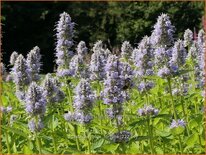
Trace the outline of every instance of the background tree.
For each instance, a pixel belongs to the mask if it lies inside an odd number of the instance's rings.
[[[84,40],[89,48],[99,39],[103,40],[111,50],[113,47],[120,48],[121,44],[124,40],[128,40],[134,46],[142,39],[144,35],[150,35],[153,26],[158,16],[162,13],[167,13],[170,17],[173,24],[176,28],[175,37],[183,37],[184,30],[188,28],[192,30],[196,29],[196,32],[203,27],[202,20],[204,13],[204,2],[2,2],[2,25],[3,37],[2,41],[3,61],[4,63],[8,64],[10,55],[14,50],[24,55],[36,45],[40,47],[44,63],[42,72],[44,73],[53,71],[54,61],[55,35],[54,27],[59,18],[59,14],[64,11],[70,14],[71,18],[76,24],[76,36],[74,39],[76,45],[80,40]]]

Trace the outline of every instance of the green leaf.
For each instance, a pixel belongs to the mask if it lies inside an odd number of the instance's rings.
[[[194,146],[196,143],[198,139],[198,136],[196,132],[195,134],[194,134],[187,138],[186,143],[188,146]]]
[[[31,148],[25,145],[23,149],[24,154],[32,154],[33,153],[31,149],[29,149]]]
[[[8,127],[2,126],[2,128],[6,130],[21,136],[26,138],[27,140],[28,136],[29,133],[24,133],[26,132],[12,127]]]
[[[134,127],[145,124],[146,120],[139,120],[141,121],[136,121],[129,124],[129,126],[133,127],[131,128],[136,128]]]
[[[171,133],[175,135],[179,135],[184,132],[184,127],[178,126],[180,127],[176,127],[171,129]]]
[[[127,153],[135,154],[139,153],[140,150],[139,149],[137,146],[139,146],[135,143],[132,143],[130,146],[128,151],[130,151]]]
[[[8,105],[8,98],[5,96],[1,96],[3,105],[6,106]]]
[[[115,152],[117,149],[119,145],[120,144],[107,144],[103,146],[103,149],[109,152],[114,153],[115,153]]]
[[[55,129],[58,125],[58,119],[55,119],[53,123],[53,129]]]
[[[198,124],[194,119],[189,122],[189,127],[192,129],[198,126]]]
[[[104,142],[104,139],[100,139],[96,142],[94,142],[92,148],[93,146],[93,150],[94,149],[100,148],[103,144]]]
[[[158,130],[156,131],[159,136],[164,137],[168,137],[172,134],[170,133],[169,132],[165,130],[161,131]]]

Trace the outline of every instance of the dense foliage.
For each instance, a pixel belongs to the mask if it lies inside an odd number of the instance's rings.
[[[74,44],[76,45],[80,40],[84,40],[91,50],[91,48],[96,41],[100,39],[105,43],[110,50],[113,49],[120,49],[120,44],[127,39],[131,44],[136,46],[139,41],[141,40],[144,35],[150,35],[153,23],[155,23],[157,16],[163,12],[168,14],[173,22],[177,30],[177,32],[174,37],[182,37],[185,29],[190,28],[193,32],[195,27],[198,32],[202,27],[202,18],[204,14],[204,2],[2,2],[2,17],[3,43],[2,47],[3,51],[3,60],[8,66],[9,59],[9,55],[15,50],[25,56],[28,51],[33,47],[37,45],[41,48],[44,64],[41,71],[45,73],[54,71],[50,64],[54,64],[54,25],[58,19],[58,14],[64,11],[69,12],[76,24],[75,40]]]
[[[129,41],[123,41],[121,48],[121,54],[114,54],[105,46],[101,40],[96,41],[92,49],[93,53],[89,59],[88,48],[83,40],[74,45],[75,24],[68,13],[62,12],[56,26],[56,44],[55,53],[56,73],[41,75],[40,71],[42,64],[40,47],[36,46],[25,57],[17,52],[13,52],[10,57],[10,72],[6,72],[5,66],[1,62],[1,68],[3,76],[3,92],[1,97],[3,104],[0,108],[2,114],[2,153],[22,153],[26,154],[35,153],[46,154],[50,153],[59,154],[82,153],[148,153],[157,154],[170,153],[205,153],[204,107],[203,103],[205,94],[203,90],[205,82],[204,58],[205,46],[205,30],[200,30],[196,38],[190,29],[184,30],[183,40],[175,38],[176,30],[168,14],[160,14],[154,24],[151,35],[143,37],[137,47],[133,47]]]

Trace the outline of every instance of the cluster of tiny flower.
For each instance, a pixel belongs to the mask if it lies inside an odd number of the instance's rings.
[[[179,41],[176,41],[172,49],[172,56],[169,63],[170,63],[170,67],[174,73],[177,73],[179,68],[184,65],[186,60],[187,54],[186,49],[184,47],[183,41],[181,40],[177,40]]]
[[[57,36],[56,54],[57,60],[56,58],[56,62],[58,66],[57,71],[57,75],[61,77],[62,76],[66,76],[71,75],[69,68],[69,64],[72,57],[73,57],[74,53],[71,49],[71,48],[73,45],[74,27],[75,24],[71,21],[71,19],[70,15],[65,12],[61,14],[60,15],[60,20],[59,20],[56,28],[57,32],[56,36]]]
[[[102,93],[104,104],[107,104],[113,106],[106,110],[107,115],[112,119],[116,119],[117,126],[120,126],[122,123],[123,105],[122,105],[124,101],[128,99],[128,96],[127,89],[133,85],[133,72],[129,64],[124,62],[125,63],[120,62],[119,58],[117,56],[113,55],[109,55],[106,66],[105,67],[106,77],[104,81],[104,89],[102,92]]]
[[[193,33],[190,29],[186,29],[188,30],[185,30],[184,35],[184,47],[190,47],[192,45],[193,41]]]
[[[81,80],[75,89],[75,93],[73,106],[75,110],[74,113],[68,112],[68,113],[64,115],[65,120],[70,121],[75,121],[81,123],[89,123],[92,119],[93,118],[91,114],[91,109],[92,109],[95,97],[95,96],[91,89],[89,81],[85,79],[81,79]]]
[[[147,92],[154,87],[154,82],[150,81],[145,82],[143,81],[139,83],[141,84],[138,85],[138,89],[140,93],[144,93]]]
[[[5,107],[1,106],[3,107],[0,107],[0,111],[4,114],[7,114],[11,112],[12,111],[12,107],[11,106]]]
[[[132,53],[133,49],[133,48],[129,42],[128,41],[124,41],[122,44],[121,51],[121,57],[125,59],[126,60],[130,60],[131,58]]]
[[[139,116],[150,116],[154,115],[154,116],[158,114],[159,112],[159,110],[154,108],[152,105],[147,105],[149,106],[145,105],[143,106],[145,107],[138,109],[138,111],[137,112]]]
[[[41,59],[40,50],[38,46],[35,47],[28,53],[27,58],[27,65],[30,70],[31,81],[38,81],[40,79],[40,75],[39,74],[41,65],[40,61]]]
[[[151,36],[151,42],[154,46],[158,47],[157,46],[167,47],[166,48],[171,46],[173,44],[174,40],[173,36],[175,29],[176,28],[172,25],[168,15],[167,14],[163,14],[158,17],[157,22],[154,26],[154,29]]]
[[[80,41],[78,45],[77,46],[77,55],[74,55],[72,59],[71,60],[69,68],[72,76],[82,78],[87,78],[88,76],[88,67],[85,63],[85,57],[87,53],[87,49],[86,45],[84,41]]]
[[[105,67],[108,57],[110,53],[111,52],[107,49],[103,49],[103,45],[102,41],[98,41],[94,44],[93,51],[94,52],[91,57],[91,58],[89,71],[91,72],[90,79],[93,80],[99,80],[99,81],[103,80],[106,76]]]
[[[31,118],[31,119],[28,124],[30,131],[34,132],[39,131],[43,128],[43,125],[42,118],[45,113],[46,109],[46,99],[44,95],[43,94],[43,89],[39,86],[35,83],[37,82],[32,82],[30,85],[26,94],[27,94],[24,101],[25,103],[26,108],[26,112],[28,113]]]
[[[28,86],[30,84],[31,80],[31,72],[29,68],[25,58],[24,58],[22,54],[20,54],[17,58],[11,71],[12,78],[14,82],[16,85],[16,96],[21,100],[23,100],[25,96],[25,86]]]
[[[117,143],[121,143],[128,142],[131,136],[131,133],[129,131],[125,130],[126,131],[121,131],[113,134],[110,138],[113,142]]]
[[[154,73],[153,68],[154,64],[153,57],[153,50],[151,44],[151,39],[147,36],[145,36],[141,41],[138,46],[138,48],[133,50],[133,60],[135,65],[137,69],[136,73],[138,77],[153,75]]]
[[[171,124],[170,127],[171,129],[179,127],[185,127],[186,123],[185,124],[184,120],[180,119],[176,120],[173,119]]]
[[[43,90],[43,94],[46,99],[48,104],[51,105],[54,103],[56,103],[60,102],[64,99],[65,95],[64,95],[63,91],[61,91],[59,87],[60,87],[60,86],[57,79],[55,78],[57,77],[52,77],[52,75],[51,74],[47,74],[44,79],[42,85]]]

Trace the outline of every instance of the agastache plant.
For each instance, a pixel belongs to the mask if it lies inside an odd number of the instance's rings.
[[[198,38],[197,43],[198,46],[197,55],[198,53],[197,58],[197,65],[195,69],[196,69],[196,77],[199,84],[198,85],[199,87],[203,89],[205,81],[204,78],[205,80],[205,34],[203,30],[200,30],[198,34]]]
[[[138,49],[135,49],[133,52],[133,61],[134,61],[136,77],[138,77],[141,81],[139,85],[138,86],[139,91],[141,92],[145,92],[150,90],[154,85],[154,84],[152,81],[146,80],[145,76],[150,76],[154,74],[154,70],[153,65],[154,67],[154,61],[153,57],[154,55],[153,53],[154,51],[151,44],[151,39],[147,36],[145,36],[141,41],[138,46]]]
[[[106,64],[107,58],[107,54],[103,48],[103,46],[102,41],[98,41],[94,44],[93,51],[94,52],[91,57],[89,72],[90,71],[91,72],[90,79],[93,80],[100,80],[100,81],[104,79],[106,75],[104,68]]]
[[[87,53],[87,49],[86,45],[84,41],[82,41],[78,44],[77,49],[77,55],[73,56],[72,60],[71,58],[70,67],[69,65],[71,75],[75,77],[84,78],[88,77],[88,69],[87,65],[85,61],[85,57]]]
[[[184,47],[183,41],[181,40],[177,40],[179,41],[176,41],[172,49],[172,56],[170,62],[170,68],[175,70],[172,71],[174,72],[178,72],[179,68],[184,65],[186,60],[187,54],[187,52],[185,48]]]
[[[25,104],[25,109],[28,114],[30,119],[28,123],[28,127],[31,132],[33,133],[38,144],[38,150],[40,154],[41,152],[41,141],[37,135],[38,135],[41,130],[42,130],[44,126],[43,124],[43,120],[42,120],[46,110],[46,99],[44,95],[43,94],[43,89],[39,86],[38,86],[36,82],[32,82],[29,87],[24,100]]]
[[[46,99],[44,95],[42,87],[39,86],[35,83],[37,82],[32,82],[29,87],[27,93],[27,94],[24,101],[26,105],[26,111],[30,116],[34,117],[39,116],[43,116],[46,110]]]
[[[193,33],[190,29],[186,29],[188,30],[185,30],[184,35],[184,46],[190,48],[191,44],[192,46],[193,40]]]
[[[84,41],[80,41],[78,45],[77,44],[77,48],[76,51],[77,49],[77,54],[80,56],[85,57],[86,55],[87,53],[88,55],[88,48],[86,47],[86,43]]]
[[[129,60],[131,57],[133,49],[131,45],[128,41],[124,41],[122,44],[121,51],[121,57],[125,59],[125,60]]]
[[[65,120],[73,124],[74,128],[74,133],[75,133],[77,149],[79,150],[79,143],[78,130],[78,126],[76,123],[84,124],[84,127],[87,128],[88,131],[86,132],[89,132],[89,125],[93,118],[92,114],[92,109],[94,105],[95,96],[90,86],[89,80],[87,79],[81,79],[77,86],[76,85],[75,92],[74,100],[73,104],[74,112],[70,112],[70,111],[66,114],[64,116]],[[89,137],[87,136],[88,147],[88,151],[89,153],[91,152],[90,143]]]
[[[172,24],[168,15],[167,14],[163,14],[158,17],[157,22],[154,26],[154,29],[151,36],[151,43],[156,47],[160,46],[166,48],[170,47],[170,45],[171,47],[174,41],[173,35],[174,35],[175,28]]]
[[[136,48],[133,52],[136,52],[134,59],[133,57],[134,61],[134,64],[136,68],[136,72],[137,76],[141,76],[140,77],[152,75],[154,74],[153,68],[154,64],[153,59],[153,50],[151,46],[150,39],[149,37],[145,36],[140,43],[137,50]]]
[[[56,28],[57,32],[56,36],[57,38],[56,50],[56,54],[57,60],[56,58],[56,63],[58,66],[57,71],[57,75],[61,77],[62,76],[66,76],[71,75],[70,71],[69,70],[69,65],[70,61],[74,54],[71,48],[72,48],[73,44],[74,29],[74,25],[75,25],[71,20],[71,19],[70,15],[65,12],[61,14],[60,13],[60,18],[59,20]]]
[[[43,120],[42,120],[46,110],[46,99],[44,95],[43,94],[43,89],[39,86],[35,83],[37,82],[32,82],[30,85],[26,94],[27,94],[24,100],[25,104],[25,109],[28,114],[30,119],[28,122],[28,126],[29,130],[33,133],[38,144],[38,150],[40,154],[41,152],[41,141],[37,135],[38,135],[41,130],[42,130],[44,126],[43,124]]]
[[[155,48],[154,51],[154,58],[155,66],[155,70],[158,76],[162,77],[163,78],[168,77],[172,75],[170,70],[170,66],[169,62],[171,58],[172,54],[172,50],[171,49],[167,49],[163,47],[160,46],[160,47]]]
[[[154,144],[153,135],[154,129],[152,125],[150,125],[152,121],[152,119],[151,121],[152,117],[158,115],[159,111],[159,110],[155,108],[151,105],[147,105],[149,104],[147,103],[148,104],[143,106],[145,107],[138,109],[137,114],[145,120],[146,123],[147,121],[148,132],[149,142],[152,155],[154,152]]]
[[[67,121],[72,120],[76,121],[80,123],[89,123],[92,119],[91,111],[93,107],[95,96],[91,89],[89,81],[86,79],[81,79],[81,80],[75,89],[74,104],[73,102],[74,112],[72,115],[71,113],[65,114],[65,118]]]
[[[155,108],[151,105],[144,105],[144,107],[139,109],[138,110],[137,112],[139,116],[153,116],[154,114],[154,116],[158,114],[159,112],[159,110]]]
[[[27,64],[25,59],[22,54],[20,54],[15,62],[15,63],[11,71],[12,78],[16,86],[16,93],[17,97],[21,100],[23,100],[25,95],[26,87],[30,84],[31,80],[31,72]]]
[[[198,33],[198,37],[197,41],[199,45],[205,46],[205,33],[203,29],[201,29]]]
[[[52,77],[52,75],[51,74],[47,74],[45,77],[45,78],[42,84],[43,92],[43,94],[46,99],[48,104],[51,105],[55,103],[61,102],[64,98],[65,96],[63,90],[62,92],[57,82],[55,81],[57,80],[56,77]]]
[[[105,78],[104,83],[103,98],[104,104],[110,105],[111,107],[106,110],[106,112],[111,119],[115,121],[118,129],[118,132],[111,137],[113,137],[116,135],[122,135],[121,129],[123,114],[123,103],[126,99],[125,97],[125,93],[123,90],[123,89],[125,82],[124,76],[122,76],[123,63],[121,62],[120,61],[118,57],[114,55],[110,55],[108,59],[107,63],[105,67],[105,71],[107,72],[106,79]],[[127,141],[127,137],[126,139],[121,139],[122,141],[120,142]],[[129,135],[131,134],[126,134]]]
[[[10,57],[10,61],[9,61],[11,66],[13,66],[14,65],[16,60],[18,56],[18,54],[15,50],[14,53],[13,51]]]
[[[183,41],[179,39],[180,40],[176,41],[172,49],[172,55],[171,59],[169,63],[170,63],[170,68],[173,69],[173,73],[179,74],[182,69],[183,71],[186,62],[187,56],[187,52],[184,46],[184,42]],[[179,95],[179,94],[183,95],[187,93],[188,86],[189,85],[185,82],[189,79],[187,74],[182,74],[184,75],[179,75],[179,77],[180,78],[176,79],[176,88],[173,89],[172,92],[175,95]]]
[[[197,42],[193,42],[193,43],[189,49],[188,54],[186,59],[189,60],[189,59],[192,60],[192,61],[194,64],[197,58],[198,54],[197,50],[198,52],[198,46]]]
[[[126,101],[128,98],[129,100],[129,93],[130,89],[134,86],[134,72],[131,67],[129,63],[125,62],[123,62],[122,65],[122,70],[120,72],[120,77],[122,78],[123,82],[123,86],[122,90],[123,88],[123,93],[125,96]]]
[[[26,61],[27,63],[28,68],[29,66],[31,77],[31,81],[38,81],[40,78],[40,74],[39,76],[41,64],[40,60],[41,60],[40,48],[37,46],[36,46],[28,53]]]

